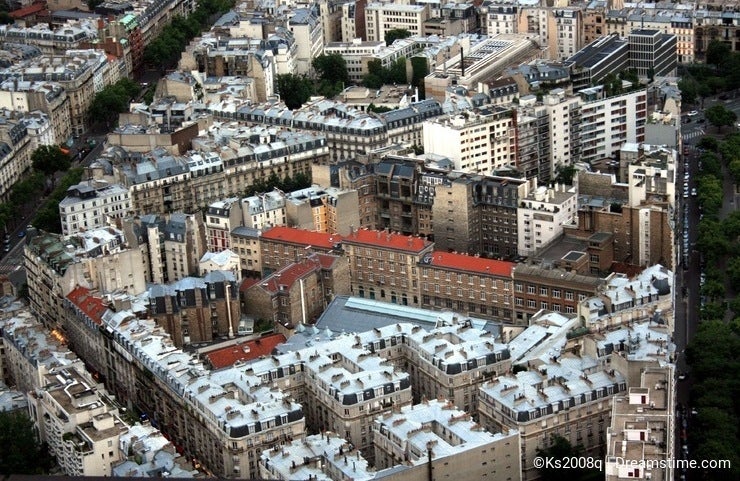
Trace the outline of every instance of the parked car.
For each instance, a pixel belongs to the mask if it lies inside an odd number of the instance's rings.
[[[692,117],[697,115],[700,113],[696,110],[691,110],[693,111],[689,111],[686,115],[690,117]]]

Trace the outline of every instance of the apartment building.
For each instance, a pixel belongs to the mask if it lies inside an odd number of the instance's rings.
[[[220,252],[230,248],[230,234],[233,229],[243,224],[242,204],[239,198],[234,197],[215,202],[209,205],[205,218],[207,246],[207,250],[213,252]]]
[[[173,282],[186,277],[198,274],[200,259],[206,251],[205,228],[201,214],[193,214],[173,213],[161,216],[154,214],[143,215],[136,218],[127,218],[123,220],[122,227],[130,244],[134,246],[138,245],[143,252],[148,262],[148,282],[159,283]]]
[[[361,453],[346,440],[336,433],[326,432],[297,439],[262,454],[259,464],[260,479],[325,479],[358,480],[373,479],[375,473]]]
[[[63,235],[73,235],[85,230],[97,229],[115,223],[115,219],[121,219],[129,214],[130,205],[129,190],[118,184],[112,184],[99,180],[91,180],[68,187],[67,195],[59,204],[59,211]]]
[[[377,183],[374,172],[374,166],[370,164],[366,165],[354,160],[349,160],[330,165],[313,165],[311,172],[313,182],[323,187],[333,186],[345,190],[355,190],[358,194],[358,209],[360,217],[360,221],[357,227],[374,230],[378,221],[377,204]]]
[[[50,119],[48,115],[40,110],[37,110],[32,112],[24,113],[20,120],[25,126],[30,139],[29,148],[31,152],[35,151],[40,145],[53,145],[57,143]]]
[[[615,397],[612,404],[611,424],[607,431],[607,448],[605,470],[607,481],[627,478],[660,480],[673,478],[675,474],[674,466],[671,462],[677,454],[675,448],[675,416],[674,412],[675,394],[673,371],[669,365],[663,368],[646,369],[642,372],[640,387],[630,387],[626,393]]]
[[[21,112],[32,112],[37,110],[47,114],[52,128],[54,143],[58,143],[68,139],[71,134],[71,119],[70,100],[65,89],[59,83],[55,82],[19,80],[17,77],[0,82],[0,108]]]
[[[536,97],[527,96],[519,98],[519,106],[511,111],[513,118],[512,122],[516,132],[514,153],[515,157],[515,169],[528,179],[535,178],[543,182],[548,182],[551,178],[552,167],[551,160],[551,145],[548,141],[550,134],[550,118],[548,110],[544,105],[536,103]]]
[[[128,427],[127,431],[119,436],[119,448],[124,457],[121,461],[112,467],[112,477],[135,477],[139,478],[152,477],[162,477],[167,474],[174,478],[196,478],[203,477],[203,474],[193,468],[191,461],[180,455],[172,443],[164,437],[160,431],[150,425],[149,421],[139,424]]]
[[[329,253],[338,250],[343,239],[340,235],[303,230],[284,226],[277,226],[263,232],[259,241],[260,256],[262,261],[262,272],[266,275],[303,259],[314,252],[321,253]]]
[[[432,213],[434,236],[436,249],[442,251],[454,251],[471,254],[479,254],[497,258],[516,256],[518,243],[517,224],[517,210],[521,199],[528,195],[530,183],[523,179],[494,176],[490,177],[454,172],[447,176],[450,182],[436,185]]]
[[[558,168],[573,165],[573,159],[579,158],[582,152],[581,141],[581,133],[583,129],[581,125],[582,112],[580,99],[576,96],[566,95],[564,89],[554,89],[544,97],[543,102],[548,113],[550,124],[550,138],[548,139],[550,155],[550,178],[554,178],[557,174]]]
[[[385,41],[381,40],[375,41],[363,41],[359,38],[354,38],[350,41],[346,42],[333,42],[326,44],[324,51],[326,55],[335,54],[339,54],[345,60],[350,81],[354,83],[360,83],[365,75],[369,74],[368,63],[371,60],[380,60],[382,66],[388,68],[394,60],[404,55],[402,54],[396,55],[396,49],[395,45],[386,47]],[[414,52],[411,49],[409,53]]]
[[[425,197],[418,194],[415,190],[425,188],[417,187],[422,178],[429,180],[428,176],[424,176],[421,172],[421,165],[418,160],[392,156],[386,156],[373,166],[376,183],[374,191],[376,200],[378,220],[378,228],[386,229],[406,235],[430,234],[430,222],[425,222],[426,217],[431,217],[431,196],[427,196],[424,203],[417,202]]]
[[[353,190],[342,190],[332,187],[324,188],[314,185],[308,188],[295,191],[285,194],[285,207],[286,215],[289,225],[303,229],[342,235],[348,235],[352,228],[359,226],[360,222],[358,205],[358,192]]]
[[[583,46],[583,29],[582,8],[578,7],[572,7],[568,8],[559,8],[553,9],[551,14],[553,18],[554,28],[553,35],[549,37],[555,48],[551,48],[551,59],[561,61],[571,56],[580,50]]]
[[[365,155],[377,149],[386,147],[402,140],[420,145],[421,133],[421,125],[424,120],[443,114],[440,102],[431,99],[412,103],[406,108],[375,115],[360,111],[342,103],[325,99],[313,101],[294,111],[289,110],[282,104],[259,105],[237,99],[230,103],[222,102],[209,105],[207,111],[216,118],[235,119],[250,125],[268,125],[283,126],[292,124],[293,128],[318,133],[325,140],[327,147],[326,154],[331,156],[331,160],[338,161],[353,158],[358,155]],[[317,163],[327,163],[328,158],[316,159]]]
[[[58,338],[50,336],[34,315],[28,309],[22,309],[14,312],[0,321],[2,327],[3,363],[7,382],[21,392],[26,393],[45,387],[45,376],[56,369],[67,366],[73,366],[84,369],[81,361]]]
[[[67,294],[63,302],[63,310],[61,320],[61,327],[68,345],[80,358],[85,360],[87,370],[103,381],[106,367],[105,350],[103,345],[99,343],[95,335],[95,331],[99,330],[102,325],[102,316],[108,308],[106,300],[101,297],[99,292],[79,286]]]
[[[553,189],[543,186],[537,187],[523,198],[517,211],[518,254],[522,256],[530,256],[544,248],[563,235],[564,226],[574,224],[577,218],[577,193],[574,187],[568,188],[564,185],[556,184]]]
[[[313,72],[313,68],[311,65],[312,60],[324,53],[324,38],[323,23],[320,17],[318,6],[312,6],[307,8],[296,8],[289,14],[288,19],[287,28],[293,33],[297,47],[296,58],[296,69],[295,73],[302,74],[308,74]]]
[[[516,33],[518,25],[517,20],[517,15],[518,7],[517,2],[485,2],[481,7],[481,12],[485,17],[485,34],[489,36],[494,36],[500,34],[505,34]]]
[[[627,391],[627,385],[624,378],[618,371],[602,369],[595,358],[566,354],[548,361],[538,360],[537,364],[528,366],[528,370],[502,376],[485,384],[480,388],[479,401],[479,413],[481,425],[488,430],[497,431],[507,428],[516,429],[520,433],[522,473],[522,480],[540,479],[539,471],[534,467],[534,459],[538,449],[548,448],[554,434],[563,437],[574,445],[582,445],[587,453],[598,455],[599,449],[604,447],[605,432],[609,425],[612,395]]]
[[[31,309],[39,315],[42,322],[48,326],[57,326],[61,324],[64,298],[78,286],[109,292],[118,291],[132,293],[142,293],[145,289],[145,284],[148,277],[148,262],[141,250],[126,248],[123,233],[111,228],[88,231],[68,238],[41,231],[29,230],[24,248],[24,266],[28,274],[29,300]]]
[[[147,313],[167,332],[175,345],[180,348],[193,343],[207,343],[223,337],[231,337],[235,335],[240,318],[240,310],[237,279],[228,271],[213,271],[201,277],[188,277],[166,285],[156,284],[150,286],[147,291],[148,297]]]
[[[511,110],[503,107],[492,106],[475,112],[447,116],[424,122],[424,151],[443,155],[453,161],[455,170],[491,176],[496,170],[512,167],[515,163],[515,143],[514,126],[512,122]]]
[[[314,432],[329,431],[340,433],[368,458],[372,459],[373,439],[372,427],[373,420],[391,411],[411,404],[411,390],[409,374],[395,368],[392,364],[373,354],[376,334],[362,333],[355,336],[349,335],[341,336],[329,342],[321,343],[252,363],[250,367],[256,375],[268,375],[270,382],[305,406],[306,426]],[[270,375],[278,366],[284,366],[282,374]],[[287,366],[297,366],[289,371]]]
[[[374,231],[359,229],[352,232],[349,236],[342,238],[342,246],[350,261],[351,289],[356,296],[404,305],[420,306],[417,266],[426,254],[432,251],[434,245],[425,239],[383,231]]]
[[[265,319],[274,321],[277,331],[289,336],[294,328],[300,323],[305,325],[312,324],[335,295],[345,295],[349,293],[350,278],[348,260],[344,257],[326,254],[313,254],[302,260],[283,268],[260,280],[251,278],[239,289],[244,313],[256,319]]]
[[[232,250],[239,256],[239,260],[242,278],[251,277],[261,277],[262,269],[260,241],[261,230],[240,226],[232,230],[230,234]]]
[[[615,156],[625,142],[644,143],[645,127],[647,116],[647,91],[643,88],[626,93],[622,93],[610,96],[602,85],[581,90],[578,94],[581,98],[580,134],[581,156],[581,161],[590,163]]]
[[[519,434],[514,430],[492,433],[473,421],[469,413],[458,409],[451,401],[431,400],[416,405],[403,408],[376,420],[373,427],[376,469],[382,469],[377,473],[380,479],[384,478],[382,468],[393,468],[403,459],[403,467],[394,469],[393,479],[422,481],[430,469],[439,477],[459,477],[463,479],[492,479],[496,480],[521,479],[521,468],[519,457]]]
[[[582,275],[562,269],[549,269],[545,267],[523,264],[517,264],[512,271],[514,306],[514,324],[527,324],[532,316],[542,309],[571,314],[577,311],[578,303],[595,294],[604,281],[597,277]]]
[[[243,225],[249,228],[261,230],[280,225],[286,225],[288,221],[286,213],[285,200],[285,195],[276,189],[272,191],[248,197],[241,200],[242,205]]]
[[[0,198],[7,199],[13,185],[18,182],[31,166],[31,158],[32,152],[31,137],[28,133],[26,125],[18,116],[8,111],[1,111],[0,116]]]
[[[385,36],[389,30],[398,29],[404,29],[410,32],[412,36],[419,36],[424,35],[424,22],[430,18],[430,13],[429,6],[420,4],[415,5],[405,4],[383,3],[368,3],[365,7],[365,24],[367,41],[385,41]]]
[[[20,24],[3,25],[0,29],[0,36],[4,41],[37,47],[45,55],[53,56],[64,55],[68,49],[77,49],[82,48],[97,39],[98,35],[97,22],[93,20],[86,19],[79,21],[70,21],[51,30],[48,23],[40,23],[27,27]]]
[[[660,263],[674,269],[677,258],[674,243],[674,229],[671,217],[672,206],[675,201],[675,182],[673,178],[677,155],[675,151],[649,146],[640,147],[635,144],[626,144],[622,151],[627,159],[631,158],[629,151],[633,151],[635,162],[626,163],[620,172],[625,171],[629,181],[626,186],[620,187],[615,178],[607,174],[579,174],[580,207],[578,213],[578,232],[589,235],[600,232],[613,233],[614,240],[611,244],[614,260],[644,266]],[[611,204],[621,205],[621,210],[610,208]],[[596,206],[603,200],[608,200],[608,205]]]
[[[127,425],[118,417],[118,412],[105,392],[99,392],[95,381],[82,369],[67,367],[46,375],[43,389],[37,389],[29,398],[31,411],[35,424],[39,427],[40,437],[48,444],[50,454],[55,457],[60,467],[67,476],[109,476],[113,465],[119,462],[122,458],[119,448],[120,436],[127,431]]]
[[[43,57],[18,64],[0,71],[0,80],[5,81],[16,78],[28,81],[58,82],[65,90],[70,102],[70,110],[71,132],[75,135],[81,135],[86,131],[88,119],[88,111],[95,94],[94,73],[100,69],[108,69],[108,64],[104,53],[95,51],[91,53],[86,51],[86,55],[67,55],[50,57]],[[111,77],[101,75],[101,84],[103,77],[110,82]]]
[[[481,257],[435,250],[423,257],[419,268],[420,278],[421,308],[438,310],[443,309],[452,309],[478,318],[496,320],[508,323],[513,322],[513,304],[511,275],[514,264],[509,262],[482,258]]]

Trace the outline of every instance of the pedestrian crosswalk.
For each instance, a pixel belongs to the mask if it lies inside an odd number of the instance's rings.
[[[682,138],[685,142],[685,140],[689,140],[694,138],[704,136],[706,132],[702,129],[701,129],[689,132],[682,134]]]

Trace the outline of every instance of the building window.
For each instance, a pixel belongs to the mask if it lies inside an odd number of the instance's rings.
[[[531,285],[530,284],[527,288],[527,293],[530,294],[534,294],[536,293],[536,289],[535,286]]]

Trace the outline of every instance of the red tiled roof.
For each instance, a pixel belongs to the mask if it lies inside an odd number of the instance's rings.
[[[516,263],[489,259],[462,254],[451,253],[440,251],[434,251],[422,260],[422,264],[428,259],[430,265],[440,267],[456,269],[464,271],[511,277],[512,270]]]
[[[330,255],[319,253],[317,253],[316,256],[322,268],[327,269],[331,269],[336,261],[338,260],[339,256]]]
[[[207,353],[206,357],[214,369],[218,369],[231,366],[238,361],[246,361],[256,359],[262,356],[270,355],[276,346],[286,341],[286,337],[282,334],[273,334],[261,338],[249,341],[245,343],[237,344]]]
[[[271,275],[262,281],[260,285],[264,289],[268,291],[275,292],[279,291],[281,285],[286,286],[289,288],[298,280],[310,273],[320,268],[320,261],[315,257],[310,257],[289,265]]]
[[[252,286],[260,282],[260,279],[256,278],[245,278],[242,282],[240,288],[240,292],[244,292]]]
[[[342,242],[342,237],[337,234],[331,234],[312,231],[283,226],[277,226],[261,234],[262,239],[277,240],[305,246],[312,246],[330,249],[336,244]]]
[[[40,12],[45,9],[45,5],[42,3],[36,3],[29,6],[18,9],[11,12],[8,14],[13,18],[23,18],[32,14]]]
[[[404,251],[409,252],[419,252],[431,245],[430,241],[419,237],[409,236],[382,231],[374,230],[360,229],[355,231],[345,238],[344,242],[350,244],[357,244],[370,245],[377,247]]]
[[[78,286],[66,296],[74,304],[98,325],[102,324],[102,317],[108,308],[102,298],[90,295],[90,290],[84,287]]]

